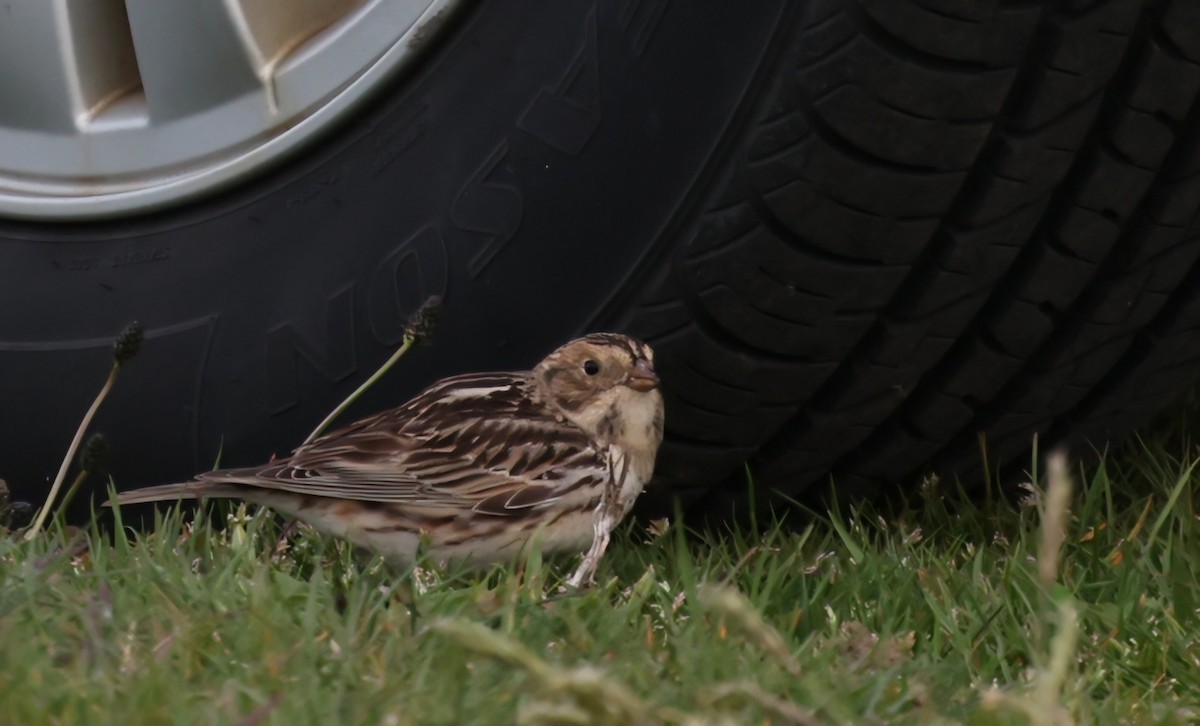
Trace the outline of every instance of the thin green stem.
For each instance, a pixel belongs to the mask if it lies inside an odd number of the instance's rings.
[[[85,433],[101,404],[113,387],[120,369],[120,363],[114,363],[106,382],[86,413],[80,424],[64,458],[46,501],[40,510],[33,524],[25,535],[25,540],[30,540],[37,536],[50,512],[57,494],[63,483]]]
[[[64,495],[61,504],[58,509],[58,518],[62,517],[90,473],[88,470],[84,469],[79,472],[72,484]]]
[[[351,405],[367,390],[379,380],[413,345],[415,341],[414,336],[406,335],[401,346],[396,351],[379,369],[344,400],[322,421],[304,441],[302,445],[308,444],[324,433],[327,428]]]

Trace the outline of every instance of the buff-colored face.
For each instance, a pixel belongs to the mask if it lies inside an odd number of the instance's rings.
[[[548,356],[533,372],[548,400],[568,419],[597,441],[616,443],[652,454],[661,442],[663,402],[653,364],[653,353],[649,346],[626,336],[613,334],[593,334],[566,344]]]
[[[612,334],[594,334],[566,344],[549,355],[534,371],[553,403],[568,414],[600,399],[607,392],[622,388],[637,393],[649,394],[657,389],[659,381],[653,367],[653,352],[647,345],[628,337]]]

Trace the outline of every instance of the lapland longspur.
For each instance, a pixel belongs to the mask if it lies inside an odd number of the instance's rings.
[[[482,563],[512,558],[536,535],[544,552],[588,551],[567,583],[577,587],[592,581],[613,529],[625,517],[651,476],[663,434],[664,410],[650,347],[623,334],[592,334],[560,346],[531,371],[458,375],[436,382],[405,404],[331,432],[296,449],[291,456],[259,467],[210,471],[189,482],[150,487],[118,494],[117,504],[211,497],[241,499],[269,507],[404,564],[413,563],[424,540],[424,553],[436,560],[461,560]]]

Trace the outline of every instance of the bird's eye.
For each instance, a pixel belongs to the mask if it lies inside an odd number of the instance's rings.
[[[590,376],[594,376],[599,372],[600,368],[599,364],[595,361],[590,359],[583,362],[583,369],[586,374]]]

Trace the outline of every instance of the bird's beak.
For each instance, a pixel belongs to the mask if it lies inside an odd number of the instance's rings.
[[[636,363],[633,370],[626,381],[626,385],[635,390],[642,392],[646,392],[654,389],[658,387],[660,380],[654,370],[652,365],[648,359],[640,358]]]

